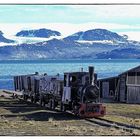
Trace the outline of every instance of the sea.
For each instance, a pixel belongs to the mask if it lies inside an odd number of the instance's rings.
[[[140,65],[140,59],[101,59],[85,60],[81,59],[83,60],[0,60],[0,89],[5,89],[12,90],[14,89],[13,78],[14,76],[19,75],[31,74],[37,72],[38,72],[41,74],[46,73],[49,75],[55,75],[58,73],[63,77],[64,72],[71,72],[80,71],[82,67],[84,71],[88,71],[88,66],[94,66],[95,70],[95,71],[98,75],[98,77],[99,79],[104,78],[116,76],[121,73],[127,71],[127,70]]]

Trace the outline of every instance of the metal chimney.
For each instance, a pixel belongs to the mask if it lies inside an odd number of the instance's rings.
[[[94,67],[93,66],[89,66],[89,83],[92,85],[94,85]]]
[[[81,72],[83,72],[83,66],[81,69]]]

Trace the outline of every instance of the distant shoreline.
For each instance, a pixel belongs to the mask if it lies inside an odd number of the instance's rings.
[[[0,89],[10,89],[8,90],[14,89],[13,82],[13,76],[16,75],[28,74],[36,72],[36,71],[40,73],[48,73],[49,75],[53,75],[58,73],[62,76],[63,72],[75,71],[79,71],[82,66],[85,69],[83,70],[87,70],[86,67],[90,65],[94,66],[95,68],[95,70],[98,74],[98,78],[104,78],[111,77],[115,76],[124,71],[134,67],[140,65],[140,59],[64,59],[38,59],[36,60],[0,60],[0,66],[1,64],[0,71]]]
[[[102,61],[100,60],[109,61],[111,60],[116,61],[114,60],[118,61],[121,60],[128,61],[126,60],[131,61],[140,60],[140,58],[130,59],[132,58],[128,59],[130,58],[117,58],[103,59],[97,58],[93,59],[89,59],[85,58],[87,59],[83,58],[76,58],[70,59],[67,58],[63,59],[0,59],[0,62],[3,61],[7,62],[5,61],[9,62],[7,61],[82,61],[80,60],[85,61]]]

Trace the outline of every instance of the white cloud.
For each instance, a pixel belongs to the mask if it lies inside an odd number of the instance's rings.
[[[123,34],[128,35],[128,40],[131,40],[140,41],[140,31],[138,32],[120,32],[121,35],[125,35]]]
[[[71,23],[79,23],[94,22],[98,22],[102,23],[107,22],[122,24],[127,24],[131,25],[131,24],[135,25],[140,22],[140,5],[15,5],[10,6],[12,5],[1,6],[0,8],[0,12],[1,22],[6,23],[33,23],[31,22],[40,23],[48,23],[57,22],[66,23],[64,22]]]
[[[69,3],[73,4],[74,3],[84,3],[82,4],[88,3],[92,3],[90,4],[95,3],[128,3],[128,0],[122,0],[124,1],[120,0],[112,0],[114,1],[110,0],[93,0],[95,1],[89,0],[78,0],[74,1],[70,0],[63,1],[65,0],[53,0],[53,2],[50,0],[39,0],[41,1],[35,0],[29,0],[31,1],[27,0],[24,0],[24,3],[23,1],[15,0],[1,0],[1,3],[8,3],[6,4],[12,3],[16,3],[14,4],[18,3],[25,4],[26,3],[30,4],[34,3],[38,4],[43,3],[43,4],[47,3],[48,5],[48,3],[53,4],[51,3],[56,3],[61,4],[66,3],[70,4]],[[138,0],[129,0],[129,3],[137,3],[140,1]]]
[[[104,18],[119,18],[117,17],[132,18],[130,17],[135,18],[140,18],[140,5],[70,5],[72,6],[68,6],[74,9],[77,9],[81,11],[81,12],[85,12],[90,15],[93,15],[91,14],[96,13],[95,17],[96,16]]]

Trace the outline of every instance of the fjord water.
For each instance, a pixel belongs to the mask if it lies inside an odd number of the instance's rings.
[[[95,71],[98,75],[98,78],[102,78],[116,76],[121,73],[127,70],[140,65],[140,59],[115,59],[116,60],[110,59],[112,60],[108,59],[95,59],[93,60],[10,60],[0,61],[0,89],[14,89],[13,82],[13,76],[16,75],[29,74],[33,73],[38,72],[41,74],[46,73],[49,75],[54,75],[58,73],[59,73],[62,77],[64,72],[80,71],[81,67],[83,67],[86,72],[88,70],[88,66],[93,66],[95,67]]]

